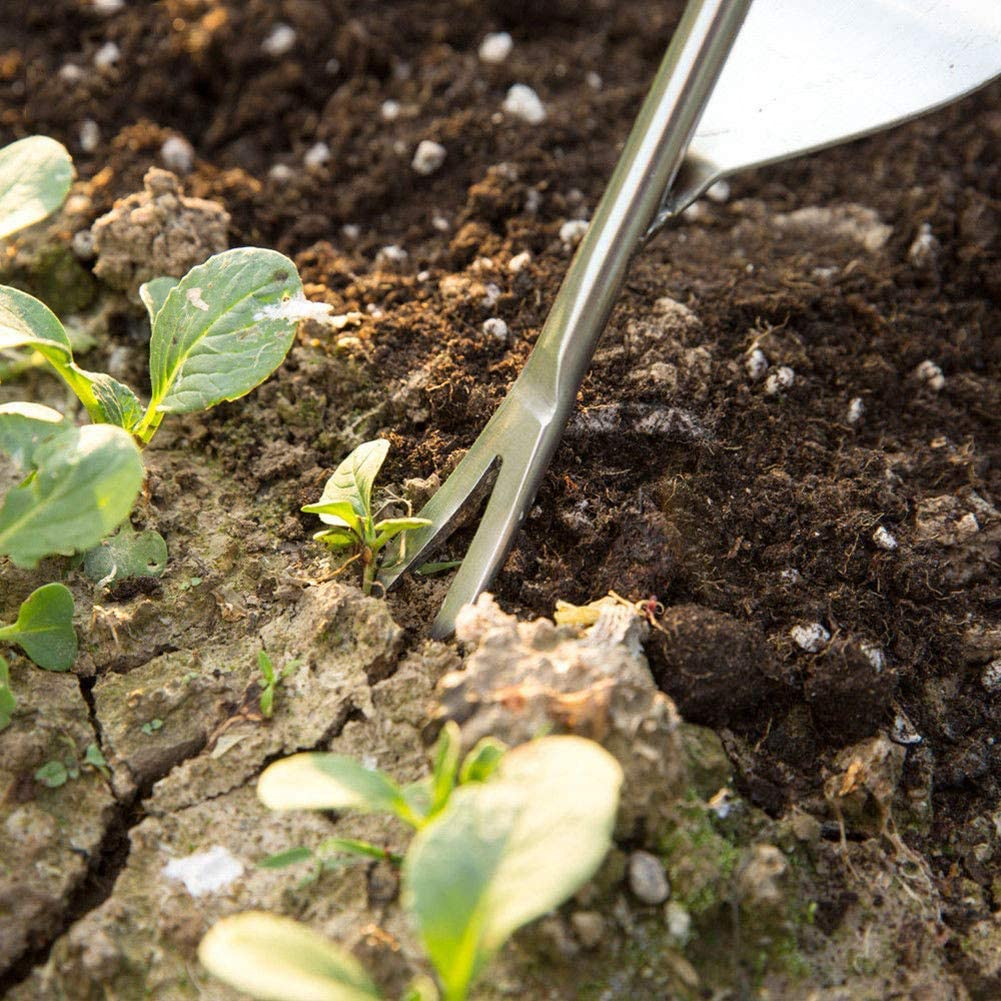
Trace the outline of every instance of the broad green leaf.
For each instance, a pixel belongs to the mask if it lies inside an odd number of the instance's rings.
[[[36,770],[33,777],[41,784],[49,788],[58,788],[66,784],[71,776],[65,764],[58,760],[50,760]]]
[[[152,420],[158,413],[183,413],[207,409],[225,400],[239,399],[263,381],[281,364],[294,339],[300,304],[304,302],[302,285],[293,262],[275,251],[242,247],[216,255],[190,271],[168,294],[153,323],[150,351],[152,398],[147,418]]]
[[[308,752],[294,755],[274,763],[264,770],[258,782],[257,793],[262,802],[271,809],[282,810],[297,809],[338,810],[351,809],[367,812],[380,811],[394,813],[412,824],[412,812],[399,787],[388,775],[376,769],[370,769],[349,756],[316,752]]]
[[[159,578],[165,571],[168,555],[166,542],[158,532],[151,530],[136,532],[129,522],[125,522],[117,533],[85,553],[83,569],[90,580],[108,585],[127,578],[138,577]]]
[[[62,584],[50,583],[35,590],[21,605],[16,622],[0,629],[0,640],[17,644],[35,664],[47,670],[63,672],[70,668],[76,656],[78,647],[77,635],[73,626],[74,602],[70,591]]]
[[[8,454],[21,467],[27,469],[31,465],[35,450],[45,440],[69,425],[63,416],[51,408],[36,403],[19,402],[0,405],[0,449]]]
[[[179,283],[179,279],[168,276],[162,276],[142,284],[139,289],[139,295],[148,312],[151,326],[155,321],[157,314],[164,304],[170,291]]]
[[[313,513],[319,515],[322,521],[326,524],[340,528],[346,528],[355,532],[359,536],[363,535],[362,520],[356,513],[352,504],[346,500],[322,501],[303,506],[301,510],[306,513]]]
[[[263,1001],[375,1001],[381,997],[362,967],[354,957],[305,925],[291,919],[255,911],[249,911],[217,921],[201,941],[198,951],[199,958],[210,973],[237,989]]]
[[[72,427],[44,441],[34,452],[35,474],[8,493],[0,510],[0,553],[7,555],[18,565],[33,567],[42,557],[55,554],[67,554],[91,548],[128,516],[143,481],[143,468],[139,451],[130,435],[123,430],[109,425],[93,425],[80,428]]]
[[[374,481],[388,453],[390,443],[386,440],[382,439],[363,443],[353,450],[340,464],[327,482],[319,502],[320,506],[347,502],[358,518],[365,519],[371,516],[371,495]]]
[[[6,286],[0,286],[0,350],[26,348],[39,352],[65,381],[82,402],[93,420],[104,420],[102,405],[94,388],[95,380],[115,383],[110,377],[86,372],[73,363],[71,342],[63,325],[51,310],[36,298],[19,290]]]
[[[489,736],[481,739],[465,758],[462,764],[459,775],[459,783],[464,784],[472,782],[484,782],[492,776],[508,748],[503,742]]]
[[[361,545],[358,536],[346,528],[335,528],[337,527],[314,533],[313,540],[321,542],[333,549],[348,549]]]
[[[445,806],[455,786],[459,767],[461,737],[458,724],[451,720],[445,723],[440,733],[435,749],[431,780],[431,805],[429,814],[433,816]]]
[[[403,904],[415,918],[427,953],[437,969],[448,999],[463,998],[482,967],[516,929],[548,912],[574,894],[597,870],[610,846],[622,776],[618,763],[598,745],[574,736],[546,737],[508,752],[491,780],[458,787],[445,810],[415,835],[403,866]]]
[[[0,149],[0,239],[42,220],[59,208],[65,199],[71,185],[74,173],[70,154],[59,142],[45,136],[34,136],[20,140]]]
[[[416,517],[406,517],[408,518],[385,519],[375,525],[376,538],[375,549],[380,549],[389,541],[401,533],[426,527],[434,523],[430,519]]]
[[[0,654],[0,731],[6,728],[9,724],[16,707],[16,700],[10,687],[9,662]]]
[[[144,407],[132,389],[106,374],[87,372],[74,365],[72,370],[79,380],[87,380],[94,402],[88,409],[94,422],[109,423],[130,431],[140,422],[144,412]]]

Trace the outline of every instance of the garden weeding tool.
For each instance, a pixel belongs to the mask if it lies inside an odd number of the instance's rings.
[[[1001,74],[1001,2],[995,0],[730,0],[690,1],[528,361],[504,401],[450,477],[419,514],[433,524],[410,535],[407,559],[388,564],[379,578],[387,587],[448,534],[461,507],[499,465],[486,511],[431,631],[440,638],[452,632],[457,611],[486,588],[502,564],[551,460],[634,252],[716,181],[737,171],[789,158],[882,130],[956,100]]]

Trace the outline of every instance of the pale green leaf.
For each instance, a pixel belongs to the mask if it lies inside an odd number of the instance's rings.
[[[35,403],[17,402],[0,405],[0,449],[8,454],[22,468],[26,469],[31,466],[35,451],[40,444],[56,433],[69,426],[63,415],[48,407]]]
[[[159,578],[165,571],[168,555],[166,542],[158,532],[151,530],[136,532],[129,522],[125,522],[117,533],[85,553],[83,568],[89,579],[107,585],[131,577]]]
[[[149,413],[182,413],[207,409],[225,400],[239,399],[263,381],[280,365],[294,340],[298,304],[304,300],[301,282],[293,262],[275,251],[253,248],[241,248],[220,253],[192,270],[170,291],[154,320],[150,347],[151,403]]]
[[[139,289],[139,296],[146,308],[149,316],[151,327],[155,320],[157,314],[164,304],[169,293],[179,282],[178,278],[167,276],[155,278],[141,285]]]
[[[363,519],[371,516],[371,495],[374,481],[388,453],[390,443],[386,440],[382,439],[363,443],[355,448],[328,479],[318,504],[329,505],[340,503],[348,503],[357,517]]]
[[[299,922],[262,912],[249,911],[217,921],[201,941],[198,951],[199,958],[208,971],[233,987],[263,1001],[374,1001],[381,996],[356,959],[324,937]]]
[[[380,549],[390,540],[404,532],[416,530],[433,524],[432,520],[416,517],[385,519],[375,525],[376,538],[375,549]]]
[[[0,149],[0,240],[47,217],[63,204],[71,185],[74,173],[70,154],[59,142],[45,136],[34,136],[20,140]]]
[[[435,749],[431,780],[431,803],[429,814],[434,815],[444,808],[455,786],[459,767],[461,737],[458,724],[449,719],[442,728]]]
[[[361,520],[350,502],[346,500],[334,500],[326,501],[322,500],[318,502],[303,506],[301,510],[306,513],[318,514],[324,523],[335,527],[349,529],[361,536],[363,531]]]
[[[73,626],[74,602],[70,591],[62,584],[50,583],[35,590],[21,605],[16,622],[0,629],[0,640],[17,644],[34,663],[47,670],[63,672],[70,668],[76,656],[78,647],[77,635]]]
[[[19,565],[33,566],[43,557],[55,554],[68,554],[93,547],[127,517],[141,486],[144,474],[140,454],[130,435],[123,430],[109,425],[93,425],[69,428],[49,438],[35,450],[33,462],[38,471],[8,493],[0,510],[0,551]]]
[[[320,541],[332,549],[337,550],[354,548],[360,544],[358,537],[347,528],[333,528],[314,533],[313,537],[315,541]]]
[[[262,802],[271,809],[282,810],[296,809],[339,810],[350,809],[366,812],[384,811],[396,814],[411,822],[411,811],[398,785],[386,774],[376,769],[370,769],[349,756],[308,751],[276,762],[265,769],[258,782],[257,793]]]
[[[453,794],[446,809],[415,835],[403,867],[403,903],[416,920],[426,951],[440,974],[447,998],[461,998],[488,960],[516,929],[544,914],[569,898],[594,874],[610,847],[622,776],[618,763],[598,745],[578,737],[546,737],[508,752],[490,781],[460,786]]]
[[[6,728],[9,724],[16,707],[16,699],[9,685],[10,678],[9,673],[9,662],[0,654],[0,731]]]
[[[74,365],[72,369],[77,378],[88,380],[93,402],[88,408],[94,421],[102,423],[109,423],[130,431],[138,424],[144,414],[144,407],[132,389],[108,375],[101,373],[86,372]],[[89,401],[81,397],[86,405]]]
[[[489,779],[495,772],[508,748],[504,743],[490,736],[481,739],[469,753],[463,761],[459,775],[459,783],[483,782]]]

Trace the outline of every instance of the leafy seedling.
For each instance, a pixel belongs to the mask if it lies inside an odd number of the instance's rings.
[[[262,649],[257,656],[258,667],[262,676],[262,691],[259,701],[261,714],[269,720],[273,715],[275,694],[278,685],[286,678],[296,671],[301,664],[301,660],[297,659],[292,661],[279,671],[275,669],[273,662],[266,651]]]
[[[33,136],[14,142],[0,150],[0,240],[22,229],[44,219],[61,206],[70,188],[74,174],[71,157],[65,147],[49,137]]]
[[[137,532],[127,520],[117,533],[86,553],[83,562],[83,569],[88,578],[105,587],[124,579],[139,577],[158,578],[164,573],[168,557],[166,542],[160,534],[153,530]]]
[[[16,289],[0,285],[0,349],[25,348],[39,352],[78,397],[94,422],[112,424],[130,432],[143,442],[149,442],[166,414],[195,412],[242,397],[266,379],[283,360],[292,344],[299,319],[327,313],[329,306],[307,302],[294,263],[275,251],[256,248],[240,248],[220,253],[187,273],[182,279],[160,278],[144,285],[140,292],[151,320],[150,361],[151,400],[144,408],[134,390],[105,374],[86,371],[75,363],[70,338],[58,318],[39,300]]]
[[[457,726],[448,724],[435,750],[432,775],[423,782],[401,787],[389,776],[340,755],[301,754],[272,765],[261,775],[257,793],[270,808],[349,809],[392,812],[418,830],[402,862],[402,902],[414,920],[428,956],[437,971],[444,1001],[463,1001],[486,965],[515,930],[566,901],[594,874],[610,846],[622,777],[618,763],[597,744],[572,736],[545,737],[505,753],[496,741],[482,742],[459,764]],[[373,1001],[381,996],[364,977],[354,958],[301,924],[256,911],[222,920],[212,928],[199,947],[200,959],[213,974],[255,997],[285,1001],[305,997],[341,1001]],[[406,998],[436,999],[438,990],[424,979],[411,985]],[[287,855],[284,864],[308,859],[301,848]]]
[[[36,665],[50,671],[63,672],[68,670],[76,657],[78,646],[77,636],[72,622],[74,607],[72,595],[63,584],[51,583],[38,588],[21,604],[16,621],[9,625],[0,627],[0,642],[18,646]],[[17,701],[10,686],[10,673],[8,660],[0,655],[0,731],[9,725]]]
[[[378,556],[387,543],[400,534],[432,524],[427,519],[412,517],[379,519],[373,512],[372,495],[374,481],[388,453],[389,441],[379,440],[361,444],[340,464],[327,482],[319,501],[302,507],[303,512],[317,514],[328,527],[313,536],[343,558],[339,570],[343,569],[356,560],[360,560],[363,568],[362,588],[365,594],[371,593],[378,567]]]

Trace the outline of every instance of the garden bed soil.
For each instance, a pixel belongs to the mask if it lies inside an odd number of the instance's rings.
[[[22,709],[0,741],[5,850],[0,877],[0,985],[17,997],[233,996],[198,972],[193,956],[209,911],[157,875],[164,860],[219,842],[250,866],[263,854],[330,830],[323,817],[263,818],[251,785],[264,762],[298,749],[334,746],[419,774],[435,682],[463,653],[425,637],[448,580],[408,578],[382,603],[363,600],[311,541],[316,518],[300,513],[351,447],[379,435],[392,441],[382,485],[420,504],[476,437],[528,356],[573,251],[564,224],[590,216],[681,9],[678,3],[371,2],[168,0],[105,12],[83,0],[36,5],[0,0],[0,143],[42,132],[70,147],[80,178],[62,215],[11,242],[1,279],[33,291],[97,337],[85,364],[142,384],[148,327],[124,280],[112,289],[70,248],[74,236],[136,191],[150,166],[172,168],[189,196],[217,201],[229,215],[228,244],[272,246],[296,259],[310,298],[331,303],[338,324],[307,321],[284,367],[254,394],[207,414],[168,420],[148,454],[149,484],[133,520],[165,535],[172,557],[165,577],[102,590],[58,560],[29,573],[5,566],[1,589],[8,614],[36,583],[63,578],[75,592],[83,651],[71,677],[54,677],[14,663]],[[690,785],[667,824],[621,843],[589,900],[518,937],[482,997],[993,997],[1001,993],[1001,627],[998,623],[999,199],[1001,117],[998,85],[882,136],[731,179],[636,258],[561,446],[493,592],[518,617],[550,616],[558,599],[582,604],[612,591],[634,602],[655,598],[645,650],[654,679],[681,712]],[[252,904],[303,916],[374,958],[387,985],[414,963],[397,905],[393,877],[374,866],[303,888],[288,874],[272,874],[252,892],[212,901],[211,916]],[[622,888],[622,858],[640,846],[659,852],[678,890],[666,908],[643,907]],[[312,663],[268,724],[255,712],[257,648]],[[110,785],[93,771],[57,790],[41,789],[31,775],[64,745],[100,744],[114,770]],[[512,83],[534,86],[548,113],[535,125],[500,110]],[[33,371],[2,394],[69,406],[52,379]],[[483,36],[500,29],[514,36],[511,56],[494,65],[476,57]],[[410,165],[422,139],[443,145],[445,162],[426,176]],[[295,29],[293,46],[279,58],[261,47],[279,22]],[[576,914],[602,911],[609,933],[596,942]],[[346,644],[335,657],[321,622],[341,623]],[[220,728],[244,727],[245,737],[217,756]],[[191,144],[193,163],[167,153],[172,136]],[[351,836],[400,837],[358,820]],[[443,557],[460,557],[469,529],[448,542]],[[506,339],[483,329],[491,317],[507,324]],[[94,65],[108,42],[118,57]]]

